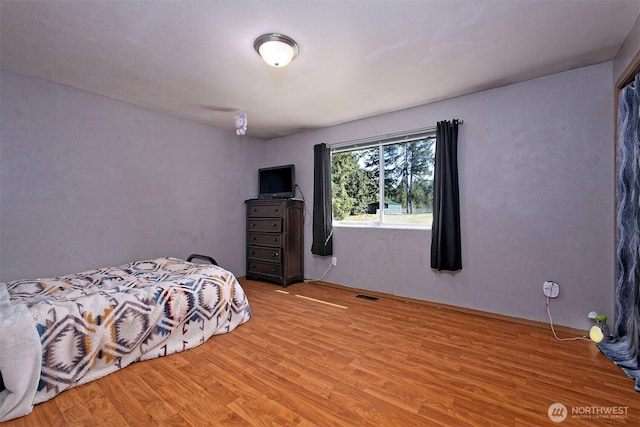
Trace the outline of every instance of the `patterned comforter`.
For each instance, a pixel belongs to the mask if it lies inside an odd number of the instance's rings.
[[[251,311],[243,290],[233,274],[217,266],[192,263],[173,258],[159,258],[152,260],[135,262],[118,267],[104,268],[52,279],[21,280],[0,284],[0,421],[31,413],[32,405],[46,401],[67,389],[97,379],[137,361],[159,357],[195,347],[214,335],[229,332],[250,319]]]

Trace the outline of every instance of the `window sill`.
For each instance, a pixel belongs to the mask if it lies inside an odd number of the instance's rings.
[[[431,225],[407,224],[392,224],[384,223],[386,224],[374,223],[346,222],[333,222],[333,227],[338,228],[357,228],[380,229],[393,229],[414,230],[418,230],[431,231]]]

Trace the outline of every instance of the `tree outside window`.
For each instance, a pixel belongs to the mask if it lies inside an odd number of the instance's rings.
[[[333,212],[334,220],[345,223],[410,224],[429,226],[432,222],[433,176],[435,137],[430,135],[419,137],[408,137],[401,141],[382,141],[364,148],[337,150],[332,153],[332,174]],[[381,212],[381,200],[383,208]]]

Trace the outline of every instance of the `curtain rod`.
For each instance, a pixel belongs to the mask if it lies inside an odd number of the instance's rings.
[[[409,131],[400,132],[396,133],[391,133],[382,135],[347,141],[330,144],[326,145],[331,149],[338,149],[342,147],[353,146],[358,146],[375,142],[382,140],[393,138],[400,138],[412,135],[427,133],[431,133],[436,132],[437,126],[431,126],[429,127],[416,129]],[[460,126],[465,122],[461,119],[457,119]]]

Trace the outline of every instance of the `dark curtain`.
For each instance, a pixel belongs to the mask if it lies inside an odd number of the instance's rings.
[[[330,148],[325,144],[318,144],[314,146],[314,186],[313,209],[313,223],[312,227],[313,239],[311,253],[319,255],[332,255],[332,206],[331,183],[331,163]]]
[[[437,123],[434,177],[433,206],[432,240],[431,245],[431,268],[439,271],[443,270],[456,271],[462,269],[461,254],[460,217],[457,155],[458,120],[442,121]]]
[[[635,380],[635,390],[640,391],[640,245],[640,83],[640,74],[637,74],[634,82],[626,86],[619,94],[616,152],[616,318],[612,341],[602,342],[598,345],[601,351],[616,364],[620,366],[627,375]]]

